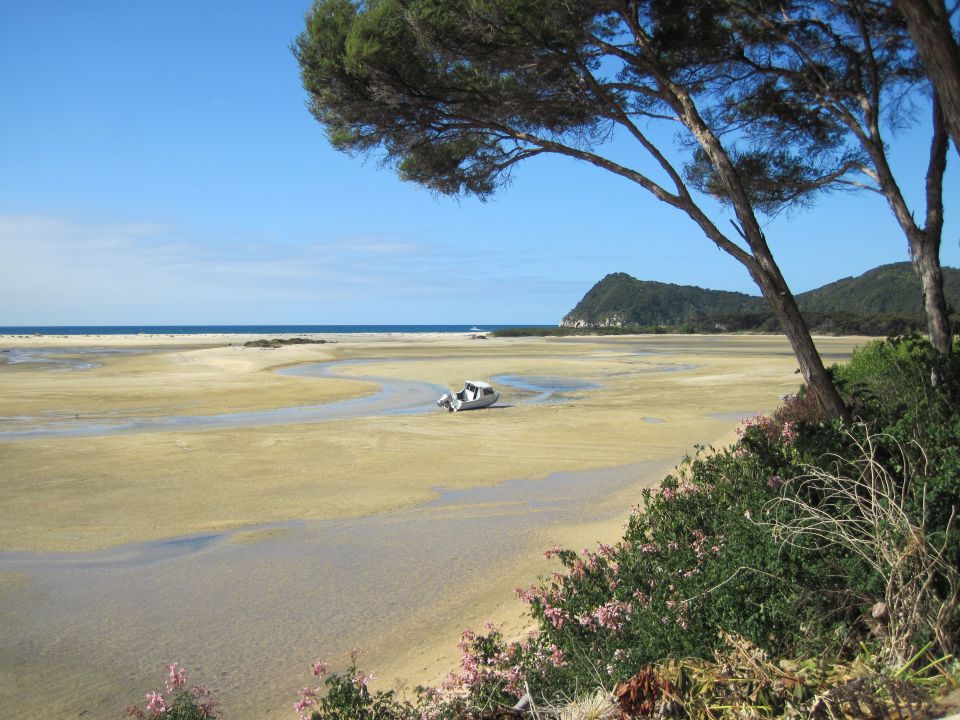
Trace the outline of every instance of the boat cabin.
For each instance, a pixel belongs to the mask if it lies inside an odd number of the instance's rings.
[[[479,399],[485,396],[492,396],[495,392],[490,384],[480,381],[465,381],[463,389],[456,393],[456,397],[462,401],[467,402]]]

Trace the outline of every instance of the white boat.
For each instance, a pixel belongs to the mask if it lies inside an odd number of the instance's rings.
[[[463,410],[478,409],[492,405],[499,399],[500,395],[490,384],[476,380],[466,380],[461,391],[445,393],[437,402],[438,407],[444,407],[453,412]]]

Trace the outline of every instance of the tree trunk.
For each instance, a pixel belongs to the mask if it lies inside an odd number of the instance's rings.
[[[960,155],[960,50],[953,35],[947,10],[943,0],[894,0],[894,4],[906,20],[908,29],[928,75],[941,100],[948,130],[956,150]]]
[[[928,333],[931,344],[939,353],[946,355],[950,353],[952,344],[951,331],[943,285],[943,279],[940,261],[940,250],[944,215],[942,188],[947,159],[948,138],[942,106],[938,93],[933,92],[933,132],[926,179],[926,214],[925,225],[922,231],[914,225],[915,231],[907,232],[913,265],[921,281]]]
[[[943,229],[943,179],[946,167],[949,140],[939,95],[934,91],[932,102],[932,123],[933,129],[925,185],[926,207],[924,228],[919,226],[898,185],[889,164],[884,146],[875,126],[869,140],[862,141],[862,145],[872,159],[880,187],[906,238],[914,269],[921,281],[926,321],[930,342],[942,354],[950,353],[951,348],[950,327],[944,293],[939,255]]]
[[[928,332],[931,345],[942,354],[949,354],[951,350],[951,340],[952,336],[943,286],[943,279],[938,248],[929,249],[923,242],[914,250],[912,259],[913,265],[921,281]]]
[[[754,275],[754,280],[758,284],[790,343],[800,367],[800,371],[807,385],[808,391],[814,394],[821,412],[827,419],[840,418],[849,421],[849,412],[824,365],[794,298],[771,255],[758,258],[762,271]]]
[[[691,96],[664,76],[661,80],[674,97],[673,106],[683,123],[691,132],[712,162],[724,184],[741,226],[736,228],[750,248],[751,256],[744,259],[739,252],[733,256],[744,264],[759,287],[788,338],[800,366],[800,370],[810,392],[815,395],[821,413],[828,419],[840,418],[849,422],[849,413],[824,365],[794,298],[774,259],[755,214],[751,201],[727,152],[699,113]],[[716,227],[701,225],[722,250],[727,248],[715,235]]]
[[[672,105],[683,123],[692,134],[709,158],[724,184],[740,225],[737,230],[750,248],[750,256],[734,246],[711,224],[701,222],[701,226],[716,244],[743,264],[762,291],[763,295],[787,336],[809,392],[813,393],[823,416],[828,419],[841,418],[846,422],[851,418],[837,389],[825,368],[795,299],[775,260],[755,214],[749,197],[726,150],[700,114],[690,94],[668,79],[665,74],[658,79],[673,97]]]

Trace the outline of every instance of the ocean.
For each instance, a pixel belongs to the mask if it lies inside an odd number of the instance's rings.
[[[546,324],[509,325],[499,324],[475,324],[471,325],[181,325],[159,326],[153,325],[131,326],[0,326],[0,335],[121,335],[154,334],[176,335],[197,334],[242,334],[291,335],[313,333],[374,333],[378,334],[395,333],[444,333],[489,332],[500,329],[522,327],[554,327]]]

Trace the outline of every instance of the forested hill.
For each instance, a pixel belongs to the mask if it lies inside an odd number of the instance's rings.
[[[919,314],[923,312],[923,304],[920,280],[908,262],[879,266],[857,277],[848,277],[798,295],[798,302],[802,310],[814,312],[831,313],[842,312],[865,316],[880,314]],[[960,270],[944,266],[944,287],[948,305],[960,310]]]
[[[638,325],[649,326],[675,326],[702,317],[765,312],[765,305],[759,297],[736,292],[709,290],[700,287],[639,280],[625,273],[614,273],[606,276],[590,289],[573,310],[564,317],[560,325],[573,327]]]
[[[625,273],[613,273],[600,280],[559,324],[567,327],[679,326],[715,318],[745,328],[757,324],[770,313],[760,297],[734,292],[710,290],[697,287],[639,280]],[[880,316],[922,317],[922,298],[919,280],[908,262],[880,266],[860,276],[845,278],[796,296],[803,313],[823,322],[823,316],[869,318]],[[960,269],[944,268],[945,287],[948,305],[960,309]],[[754,319],[744,324],[735,321],[741,317]]]

